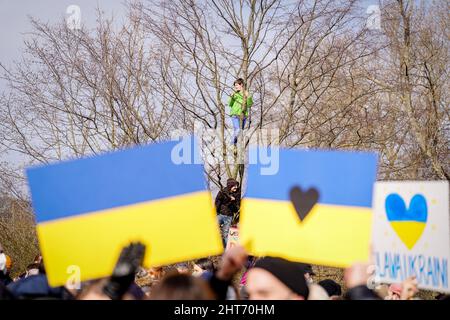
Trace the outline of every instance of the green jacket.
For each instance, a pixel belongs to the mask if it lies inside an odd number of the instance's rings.
[[[231,96],[229,98],[228,105],[230,106],[231,110],[230,116],[239,116],[242,114],[243,96],[241,92],[236,92]],[[245,115],[247,118],[249,113],[249,109],[252,105],[253,103],[252,94],[248,93],[246,105],[246,110]]]

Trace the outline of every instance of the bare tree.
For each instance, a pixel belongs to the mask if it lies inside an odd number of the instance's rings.
[[[448,14],[449,2],[408,1],[398,0],[383,3],[383,41],[385,45],[382,55],[378,56],[379,62],[368,73],[368,78],[379,87],[382,94],[375,97],[377,101],[387,105],[383,107],[385,114],[392,113],[391,120],[387,123],[381,123],[391,134],[387,136],[386,143],[391,145],[384,150],[392,166],[398,169],[391,168],[396,175],[415,179],[436,177],[440,179],[449,179],[449,151],[448,74]]]
[[[232,1],[150,0],[130,2],[126,21],[121,25],[100,15],[95,30],[69,30],[64,22],[52,26],[35,20],[22,58],[11,68],[3,67],[3,78],[10,86],[0,100],[0,152],[21,154],[26,158],[23,164],[1,166],[10,188],[22,177],[19,170],[25,165],[93,154],[126,146],[170,139],[175,128],[195,132],[196,126],[216,130],[219,143],[207,136],[199,136],[204,155],[215,160],[204,165],[210,188],[221,187],[224,176],[244,178],[246,150],[252,137],[260,135],[262,129],[279,129],[279,141],[270,141],[285,147],[314,147],[374,150],[380,153],[380,178],[433,178],[448,179],[449,132],[448,85],[448,2],[389,1],[382,6],[382,30],[375,31],[365,28],[365,17],[359,1],[316,0],[312,1],[252,0]],[[243,77],[254,99],[243,147],[235,150],[227,136],[228,100],[233,79]]]

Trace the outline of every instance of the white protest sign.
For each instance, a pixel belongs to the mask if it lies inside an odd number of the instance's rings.
[[[233,247],[239,244],[239,231],[237,227],[230,227],[228,235],[226,250],[228,250]]]
[[[376,265],[376,282],[398,283],[415,274],[420,288],[442,292],[450,292],[449,283],[450,238],[449,231],[449,185],[447,181],[387,181],[385,182],[376,182],[373,200],[374,219],[373,232],[373,241],[374,261]]]

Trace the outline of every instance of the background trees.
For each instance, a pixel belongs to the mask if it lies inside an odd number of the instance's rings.
[[[70,30],[64,21],[54,26],[32,19],[32,37],[25,42],[26,49],[11,68],[1,67],[1,76],[9,85],[0,97],[0,184],[2,195],[17,200],[24,212],[29,211],[23,168],[29,165],[100,153],[131,145],[149,143],[171,139],[175,128],[193,132],[199,127],[216,130],[216,144],[209,135],[199,135],[204,155],[215,161],[205,163],[205,171],[211,191],[217,190],[228,177],[245,178],[245,152],[250,138],[261,134],[261,129],[278,129],[278,136],[270,142],[288,148],[295,147],[372,150],[380,153],[379,179],[449,179],[449,25],[450,2],[446,1],[389,0],[380,2],[380,29],[367,28],[366,8],[362,1],[315,0],[311,1],[266,0],[206,1],[180,0],[144,0],[131,2],[124,6],[128,17],[120,23],[99,13],[96,29]],[[254,96],[244,147],[234,152],[226,131],[231,127],[227,98],[237,77],[243,77]]]
[[[0,94],[0,242],[15,252],[20,270],[37,254],[37,244],[23,170],[25,166],[100,153],[133,145],[169,140],[177,128],[194,133],[200,127],[216,130],[214,136],[198,135],[204,155],[213,160],[205,163],[205,172],[210,189],[214,192],[230,177],[245,178],[245,151],[251,137],[261,137],[261,129],[277,129],[279,134],[270,143],[289,148],[295,147],[370,150],[379,152],[379,179],[450,179],[449,149],[450,132],[449,101],[449,1],[380,0],[380,28],[367,28],[366,2],[354,0],[217,0],[205,1],[183,0],[142,0],[129,2],[124,8],[128,14],[122,23],[105,17],[99,11],[96,29],[70,30],[64,20],[54,26],[32,19],[32,37],[27,39],[24,53],[10,69],[0,64],[0,77],[8,83],[8,88]],[[234,152],[227,131],[231,126],[227,98],[237,77],[243,77],[255,98],[243,147]]]

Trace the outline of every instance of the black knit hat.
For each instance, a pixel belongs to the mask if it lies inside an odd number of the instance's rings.
[[[307,299],[309,292],[308,286],[305,278],[305,264],[294,262],[289,261],[281,258],[269,257],[265,257],[258,260],[253,268],[260,268],[265,270],[269,272],[284,284],[295,293]]]

